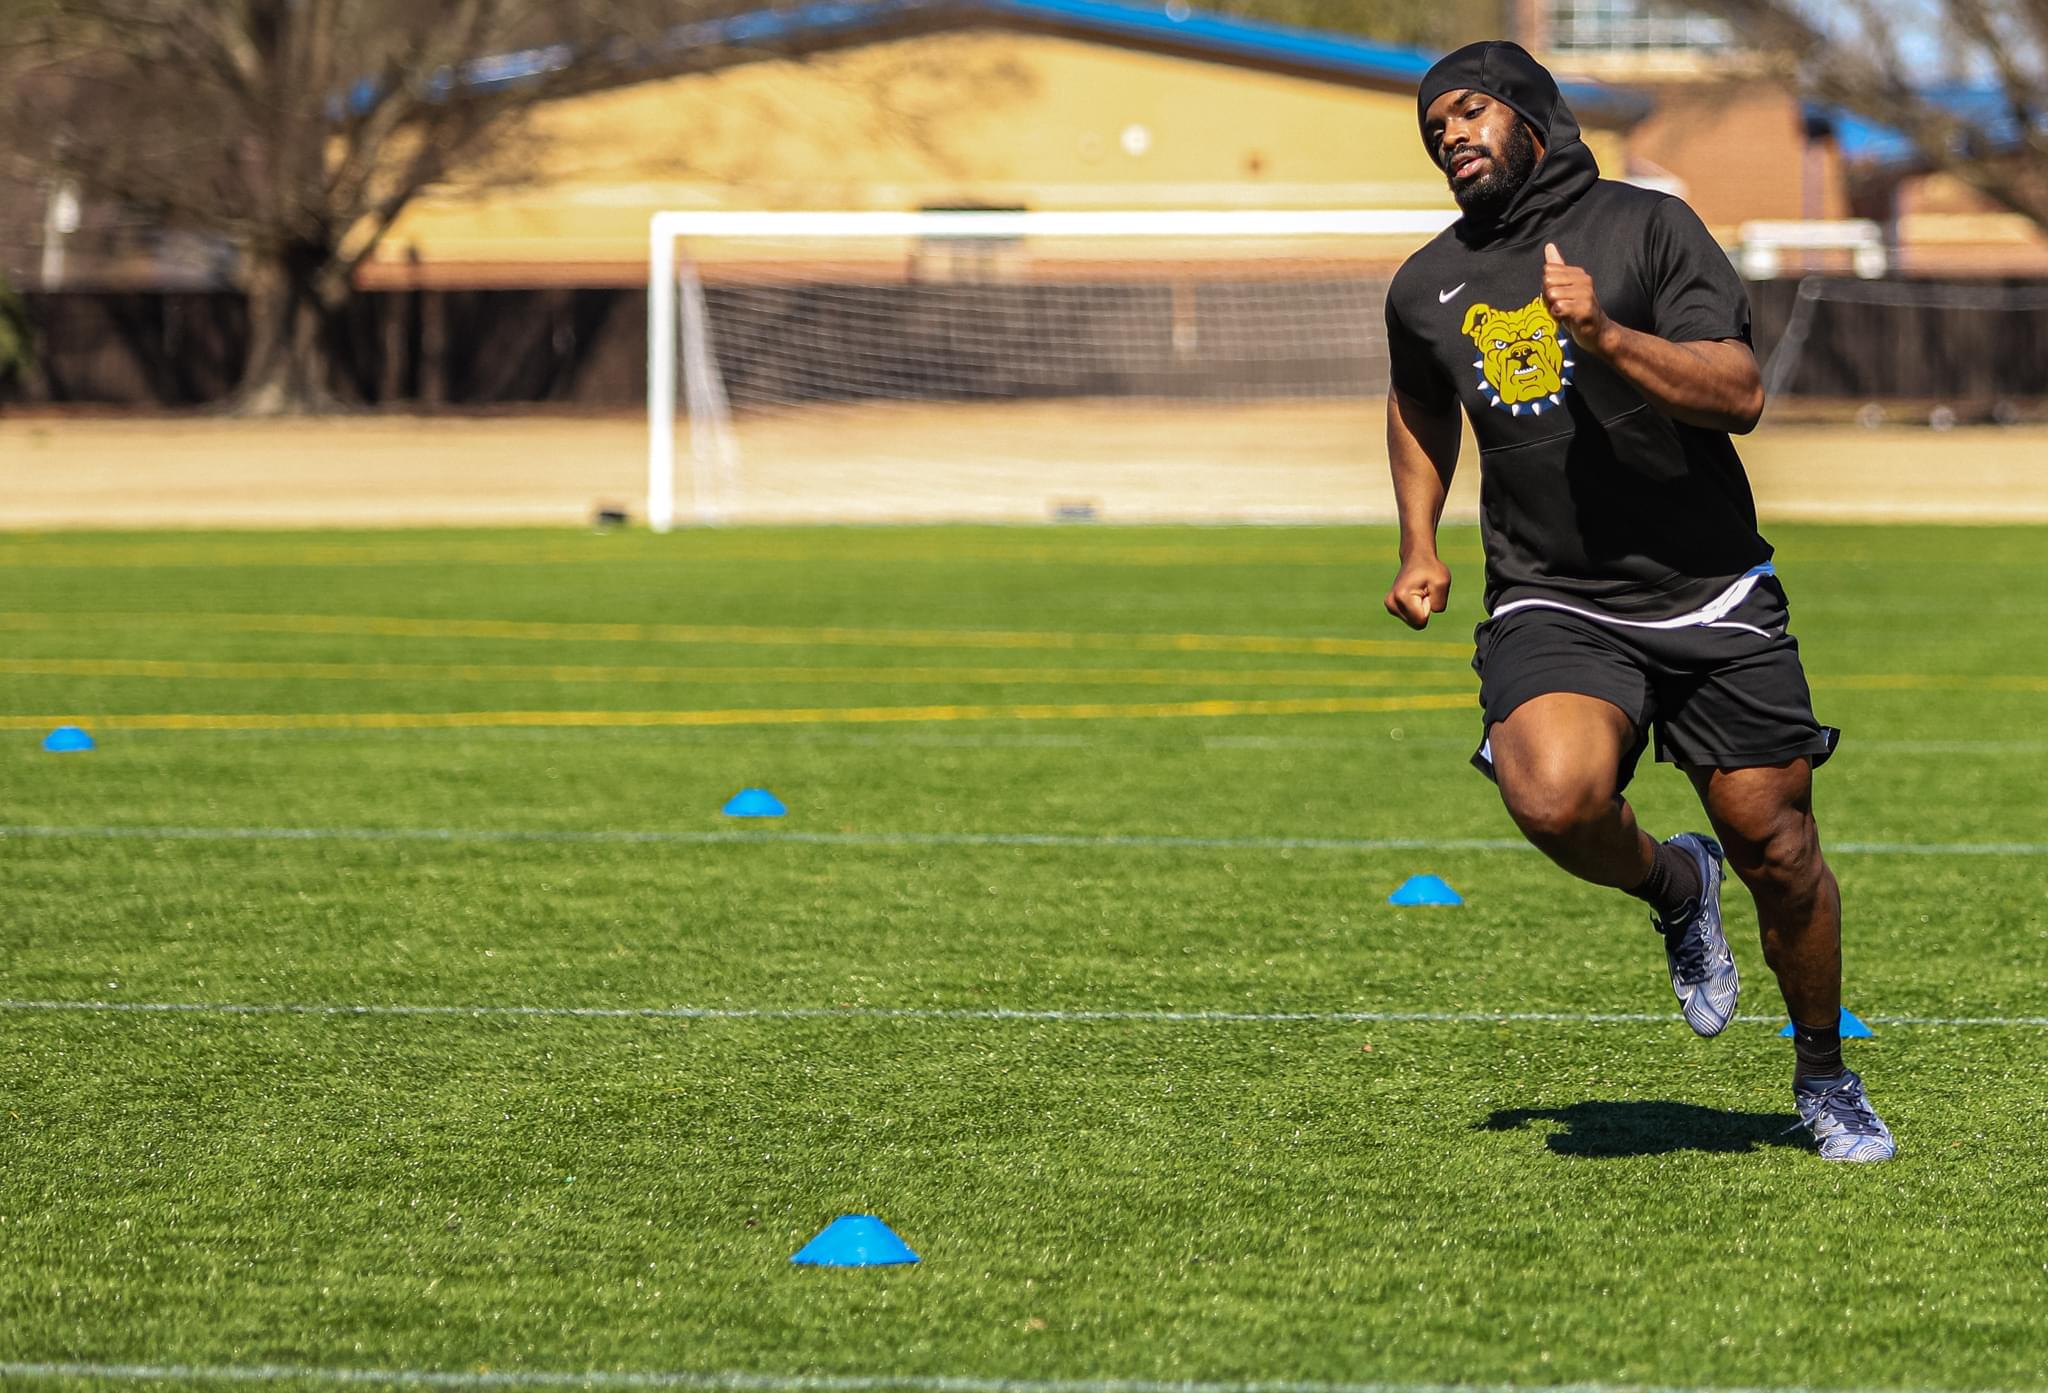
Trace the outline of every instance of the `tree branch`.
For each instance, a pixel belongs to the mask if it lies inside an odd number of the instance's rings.
[[[1997,7],[1983,0],[1938,0],[1943,66],[1954,71],[1989,70],[1996,77],[2009,130],[1930,97],[1911,69],[1908,43],[1895,24],[1897,10],[1869,0],[1851,0],[1828,11],[1838,18],[1846,12],[1853,30],[1824,31],[1795,0],[1706,0],[1710,7],[1733,21],[1753,42],[1784,57],[1806,94],[1833,103],[1905,136],[1923,166],[1947,173],[1999,205],[2048,229],[2048,136],[2037,123],[2048,101],[2038,66],[2048,49],[2048,0],[2022,0],[2013,8]]]

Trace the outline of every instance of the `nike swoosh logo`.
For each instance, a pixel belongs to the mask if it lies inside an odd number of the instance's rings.
[[[1466,284],[1461,282],[1459,285],[1447,291],[1440,292],[1438,298],[1440,304],[1448,303],[1451,299],[1464,289]]]

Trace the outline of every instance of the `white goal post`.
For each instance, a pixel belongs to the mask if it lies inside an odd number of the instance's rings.
[[[871,379],[886,373],[886,328],[863,340],[857,326],[816,333],[816,307],[761,311],[758,328],[727,329],[735,313],[719,284],[755,276],[786,283],[793,268],[842,256],[846,247],[868,246],[867,269],[852,276],[871,297],[901,285],[925,292],[962,286],[960,302],[913,321],[927,332],[919,350],[935,355],[946,343],[970,343],[989,305],[970,291],[1019,286],[1038,274],[1034,248],[1100,246],[1102,265],[1134,266],[1170,243],[1181,266],[1258,255],[1281,257],[1292,246],[1382,266],[1381,279],[1411,249],[1450,224],[1456,211],[1444,210],[1042,212],[993,210],[904,212],[661,212],[651,219],[648,318],[648,524],[663,533],[677,523],[678,408],[688,429],[689,521],[711,525],[727,518],[739,465],[734,410],[746,411],[727,383],[745,377],[754,358],[811,353],[821,374],[857,353]],[[1291,310],[1277,302],[1257,306],[1262,334],[1286,333],[1291,314],[1312,334],[1314,287],[1303,284]],[[1067,338],[1094,321],[1088,314],[1068,312],[1043,337],[1047,353],[1081,351]],[[1169,325],[1148,327],[1144,335],[1182,348],[1183,318],[1192,337],[1194,312],[1175,300]],[[848,398],[895,396],[894,378],[885,388],[855,383],[839,389]],[[792,400],[828,399],[836,388],[807,381],[789,390]],[[1021,290],[998,306],[1014,318],[1032,312]],[[1358,332],[1378,334],[1376,302],[1368,317],[1347,306],[1346,319],[1370,318]],[[1116,293],[1119,270],[1081,272]],[[1133,368],[1118,381],[1152,382],[1160,372]],[[1229,322],[1242,337],[1252,310],[1239,306]],[[1017,399],[1054,390],[1038,382],[1023,382]],[[1130,343],[1118,343],[1095,357],[1134,354]],[[933,381],[943,378],[944,360],[933,358]],[[1281,369],[1252,365],[1269,380]]]

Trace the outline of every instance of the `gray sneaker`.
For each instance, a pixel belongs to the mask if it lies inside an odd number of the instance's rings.
[[[1897,1149],[1891,1133],[1869,1104],[1860,1076],[1846,1069],[1839,1077],[1795,1083],[1794,1100],[1801,1119],[1788,1132],[1805,1126],[1819,1143],[1819,1155],[1825,1160],[1865,1163],[1889,1161]]]
[[[1688,1025],[1700,1036],[1711,1037],[1721,1033],[1735,1016],[1739,987],[1738,972],[1721,926],[1720,887],[1722,876],[1722,847],[1710,837],[1697,833],[1682,833],[1667,843],[1691,853],[1698,868],[1703,889],[1691,917],[1671,923],[1653,914],[1652,925],[1664,938],[1670,982]]]

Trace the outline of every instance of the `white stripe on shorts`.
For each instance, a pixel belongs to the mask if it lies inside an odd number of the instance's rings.
[[[1654,630],[1673,630],[1692,627],[1720,627],[1739,628],[1770,637],[1766,631],[1726,619],[1750,594],[1763,577],[1775,574],[1773,564],[1766,562],[1747,571],[1707,604],[1689,613],[1662,620],[1630,620],[1540,597],[1531,597],[1510,602],[1493,611],[1489,620],[1520,609],[1541,608],[1564,611],[1606,624]]]

